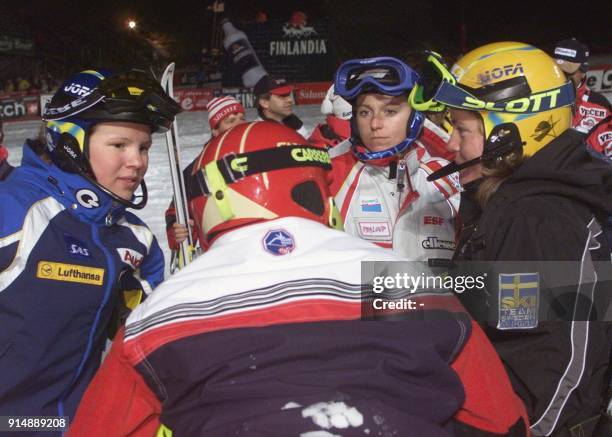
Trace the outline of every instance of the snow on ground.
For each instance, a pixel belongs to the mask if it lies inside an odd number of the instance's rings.
[[[170,254],[167,244],[164,213],[170,202],[172,195],[172,188],[164,134],[154,135],[154,142],[150,152],[150,161],[146,179],[149,195],[148,203],[144,210],[134,212],[148,224],[156,236],[164,252],[166,260],[166,276],[168,272],[168,266]],[[210,131],[206,112],[185,112],[178,115],[179,135],[182,149],[181,162],[183,168],[194,159],[200,151],[202,146],[210,137]],[[5,136],[4,143],[9,149],[9,162],[13,165],[19,165],[22,153],[22,145],[25,138],[36,138],[41,121],[23,121],[21,122],[5,122],[4,129]],[[320,113],[320,105],[303,105],[295,107],[295,113],[299,116],[310,131],[324,118]],[[248,120],[256,119],[257,115],[255,109],[247,109],[246,115]]]

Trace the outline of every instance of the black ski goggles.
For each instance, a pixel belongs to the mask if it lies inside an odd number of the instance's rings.
[[[153,127],[155,131],[165,131],[169,130],[175,117],[181,110],[180,105],[166,93],[158,82],[144,72],[136,70],[132,70],[125,73],[118,74],[105,79],[89,94],[81,98],[73,100],[67,104],[59,107],[48,105],[43,115],[43,120],[47,121],[60,120],[78,115],[84,119],[130,121],[147,124]]]

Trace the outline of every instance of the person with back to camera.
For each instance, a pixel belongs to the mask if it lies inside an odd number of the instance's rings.
[[[210,143],[196,169],[204,181],[200,195],[192,200],[196,232],[207,251],[155,290],[132,314],[80,406],[70,436],[176,435],[301,436],[310,435],[390,435],[527,436],[524,406],[516,396],[493,349],[478,326],[470,320],[451,291],[428,296],[427,308],[401,320],[362,320],[361,261],[407,261],[393,253],[345,233],[326,181],[331,162],[325,150],[307,144],[295,131],[277,122],[245,122]]]
[[[429,97],[450,107],[453,129],[448,147],[457,154],[454,163],[429,177],[433,179],[458,170],[463,186],[474,184],[462,204],[472,203],[471,211],[460,210],[460,218],[469,225],[462,230],[454,260],[490,262],[495,274],[490,274],[486,293],[468,290],[460,297],[474,317],[482,321],[507,370],[515,390],[527,405],[533,435],[576,436],[602,435],[593,431],[600,416],[611,344],[610,317],[610,250],[601,231],[601,220],[612,213],[612,167],[587,153],[582,134],[571,128],[574,87],[551,58],[538,48],[519,42],[501,42],[486,45],[469,52],[452,67],[452,77],[447,70],[440,75],[445,78]]]
[[[72,419],[82,395],[98,367],[108,330],[117,329],[110,323],[117,311],[132,307],[163,280],[164,262],[162,253],[153,234],[146,225],[126,208],[142,209],[148,200],[144,181],[153,133],[168,129],[180,108],[162,89],[154,79],[137,70],[114,75],[104,70],[86,70],[71,76],[58,90],[46,108],[43,118],[46,122],[46,149],[41,143],[28,141],[24,146],[22,163],[0,187],[0,349],[0,416],[67,416]],[[58,431],[45,435],[61,435]]]

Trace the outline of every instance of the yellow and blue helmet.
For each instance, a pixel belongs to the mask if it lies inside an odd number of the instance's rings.
[[[485,45],[469,52],[455,63],[449,72],[439,63],[431,65],[439,72],[433,79],[436,84],[411,95],[411,103],[418,108],[424,108],[436,102],[454,108],[478,112],[483,119],[485,143],[482,161],[491,160],[519,150],[524,157],[529,157],[548,144],[571,126],[571,107],[575,101],[574,87],[551,57],[536,47],[520,42],[499,42]]]

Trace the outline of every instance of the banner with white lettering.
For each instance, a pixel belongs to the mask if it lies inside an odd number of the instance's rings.
[[[39,117],[40,112],[40,101],[39,95],[32,95],[16,93],[0,95],[0,117],[4,119],[33,118]]]
[[[589,88],[602,94],[612,103],[612,65],[608,64],[609,65],[602,65],[592,66],[587,73],[586,83]]]
[[[287,20],[271,20],[265,23],[238,23],[238,27],[247,34],[250,42],[263,66],[271,75],[284,78],[291,82],[332,81],[336,66],[336,55],[333,22],[329,19],[310,19],[305,14],[296,12]],[[223,87],[237,87],[242,86],[241,78],[231,68],[232,62],[224,62],[223,77]]]

